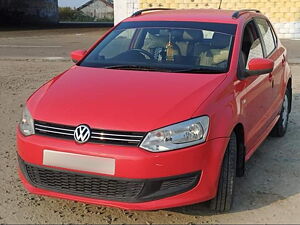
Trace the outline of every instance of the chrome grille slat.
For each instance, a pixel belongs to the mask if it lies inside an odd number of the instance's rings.
[[[91,138],[93,138],[103,140],[110,140],[123,141],[138,142],[140,142],[140,140],[128,139],[123,139],[111,138],[101,137],[91,136]]]
[[[48,130],[37,128],[35,128],[35,130],[42,131],[43,132],[59,134],[73,136],[73,134],[61,132]]]
[[[146,133],[142,132],[133,132],[123,131],[107,130],[95,129],[91,128],[91,136],[88,142],[91,142],[104,144],[125,145],[134,146],[138,146],[143,139]],[[73,140],[75,139],[73,138],[76,127],[67,125],[51,123],[40,121],[34,121],[35,130],[36,134],[41,135]]]
[[[139,138],[143,138],[143,136],[137,135],[130,135],[118,134],[106,133],[92,132],[92,135],[108,136],[125,137],[129,137],[136,138],[134,137]]]
[[[72,131],[72,129],[68,129],[55,127],[47,126],[39,124],[36,124],[36,126],[44,128],[48,128],[52,129],[59,130],[67,131],[74,132],[74,128]]]

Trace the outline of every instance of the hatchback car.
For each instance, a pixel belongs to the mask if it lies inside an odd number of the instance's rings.
[[[126,209],[149,210],[174,207],[209,201],[211,209],[222,212],[231,208],[236,177],[244,175],[245,163],[269,134],[280,137],[286,133],[291,106],[292,88],[291,72],[286,59],[287,51],[282,45],[268,19],[256,10],[190,10],[148,9],[139,11],[112,28],[88,50],[78,50],[70,53],[76,65],[46,83],[29,98],[24,109],[22,119],[17,130],[17,140],[20,177],[26,188],[32,193]]]

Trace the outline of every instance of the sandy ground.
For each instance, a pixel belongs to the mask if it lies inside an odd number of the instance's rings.
[[[205,223],[300,223],[300,131],[300,65],[292,65],[294,80],[293,109],[290,120],[288,131],[284,138],[268,138],[261,146],[247,164],[246,176],[237,179],[236,194],[233,209],[230,213],[214,215],[207,210],[205,204],[200,204],[172,209],[146,212],[130,211],[91,205],[71,201],[31,195],[24,189],[17,175],[16,147],[15,142],[15,128],[20,118],[22,108],[26,99],[42,84],[57,74],[65,70],[73,64],[69,61],[63,60],[45,60],[44,57],[67,57],[69,50],[87,46],[95,40],[102,31],[89,30],[71,31],[64,32],[51,30],[48,34],[47,31],[23,32],[12,33],[6,32],[0,33],[0,131],[0,223],[106,223],[121,224],[134,223],[138,224],[145,223],[149,224],[160,223],[180,223],[184,224]],[[60,45],[60,48],[35,48],[1,47],[1,45]],[[9,58],[4,52],[10,52]],[[50,40],[43,43],[43,39]]]

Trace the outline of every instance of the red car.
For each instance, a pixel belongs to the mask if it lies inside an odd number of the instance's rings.
[[[244,175],[245,163],[269,134],[280,137],[286,133],[291,106],[292,88],[291,71],[286,60],[287,51],[282,45],[268,19],[257,10],[163,10],[145,13],[154,9],[140,10],[110,30],[87,51],[77,50],[70,55],[77,64],[45,84],[28,99],[17,132],[20,177],[26,188],[32,193],[126,209],[149,210],[182,206],[210,200],[211,209],[221,212],[229,210],[232,204],[235,177]]]

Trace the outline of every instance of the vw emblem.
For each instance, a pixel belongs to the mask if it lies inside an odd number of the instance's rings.
[[[91,135],[91,132],[89,127],[85,125],[80,125],[77,127],[76,128],[74,132],[74,138],[76,142],[81,144],[86,143],[89,139]]]

